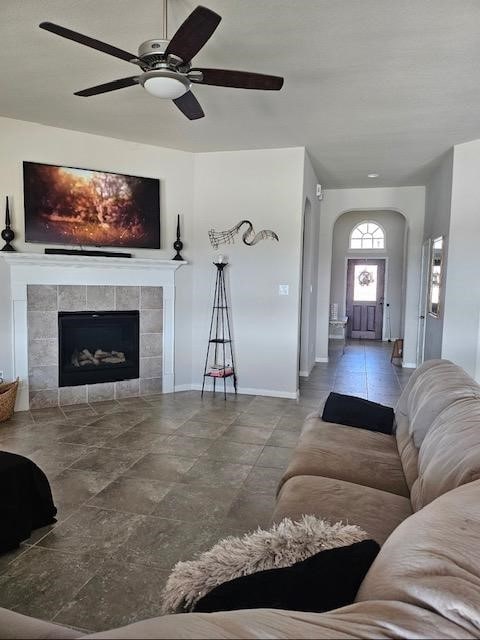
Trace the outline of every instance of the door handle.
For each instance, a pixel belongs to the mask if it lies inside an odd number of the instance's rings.
[[[425,317],[426,316],[422,315],[421,314],[420,319],[425,319]]]

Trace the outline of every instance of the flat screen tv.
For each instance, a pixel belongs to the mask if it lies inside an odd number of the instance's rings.
[[[23,162],[25,221],[25,241],[30,242],[49,243],[67,245],[147,248],[160,248],[160,221],[159,180],[108,172],[30,162]]]

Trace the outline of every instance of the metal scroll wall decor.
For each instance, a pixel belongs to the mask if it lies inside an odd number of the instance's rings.
[[[239,232],[242,225],[247,225],[247,228],[242,235],[242,239],[245,244],[251,247],[260,241],[268,238],[279,241],[278,235],[274,231],[268,230],[262,230],[255,234],[252,223],[248,220],[242,220],[232,228],[229,230],[218,232],[212,229],[208,231],[210,242],[214,249],[218,249],[218,246],[222,244],[230,244],[234,243],[235,237]]]

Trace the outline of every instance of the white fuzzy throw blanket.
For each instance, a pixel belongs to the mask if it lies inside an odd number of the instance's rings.
[[[166,614],[187,612],[192,610],[197,601],[216,586],[238,577],[252,574],[259,571],[290,566],[323,550],[350,545],[368,538],[367,533],[357,526],[338,523],[333,524],[310,515],[304,515],[297,523],[286,517],[280,523],[267,530],[258,529],[241,537],[227,537],[215,545],[212,549],[201,554],[193,561],[179,562],[175,565],[163,591],[162,613]]]

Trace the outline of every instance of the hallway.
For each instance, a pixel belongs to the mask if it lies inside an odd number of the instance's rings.
[[[390,363],[390,359],[393,343],[365,340],[348,340],[345,346],[345,351],[342,355],[342,340],[331,340],[329,344],[329,363],[316,363],[309,377],[300,379],[300,397],[306,400],[316,398],[331,391],[361,397],[390,406],[394,406],[411,374],[414,369],[403,369]]]

